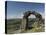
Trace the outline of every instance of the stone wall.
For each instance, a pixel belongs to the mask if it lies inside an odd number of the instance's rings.
[[[28,26],[28,17],[32,14],[36,16],[36,18],[38,18],[40,22],[42,19],[42,18],[41,14],[38,13],[34,11],[28,11],[26,12],[25,12],[23,17],[21,27],[21,31],[27,30]]]

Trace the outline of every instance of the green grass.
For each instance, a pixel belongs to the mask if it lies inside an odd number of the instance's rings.
[[[17,32],[17,30],[19,30],[22,22],[22,19],[10,19],[10,20],[7,20],[7,33],[10,33],[15,31]],[[19,32],[19,33],[26,33],[26,32],[44,32],[45,31],[45,28],[44,28],[45,27],[43,23],[41,23],[41,26],[40,23],[38,23],[36,19],[33,20],[33,19],[29,19],[29,23],[31,23],[31,24],[33,28],[32,29],[24,30],[25,31]],[[36,22],[35,22],[36,21]],[[43,21],[44,22],[44,21]],[[31,22],[32,22],[32,23]],[[43,25],[43,26],[42,25]]]

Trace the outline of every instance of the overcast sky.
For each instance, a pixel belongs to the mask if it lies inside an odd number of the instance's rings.
[[[41,14],[44,19],[45,14],[44,11],[44,3],[33,3],[29,2],[31,3],[23,2],[18,2],[12,1],[8,1],[7,4],[7,19],[18,18],[22,18],[23,17],[23,13],[27,11],[35,11]],[[34,15],[31,17],[36,17]]]

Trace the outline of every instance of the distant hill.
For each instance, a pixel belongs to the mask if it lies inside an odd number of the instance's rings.
[[[7,29],[8,33],[11,32],[18,30],[19,30],[22,22],[22,19],[8,19],[7,22]],[[35,18],[29,18],[28,21],[28,27],[31,28],[34,23],[35,22],[39,21]],[[44,23],[44,18],[42,22]],[[35,26],[34,25],[34,27],[35,27]]]

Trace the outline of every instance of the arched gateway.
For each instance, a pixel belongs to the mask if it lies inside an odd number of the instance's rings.
[[[38,13],[34,11],[33,12],[31,11],[27,11],[26,13],[25,11],[22,21],[21,30],[24,31],[22,30],[27,30],[28,26],[28,18],[31,14],[35,15],[37,19],[39,19],[40,22],[42,19],[42,18],[41,14]]]

